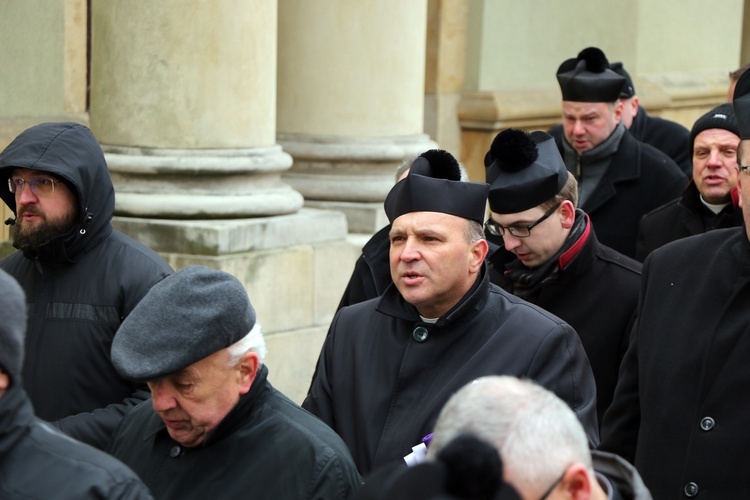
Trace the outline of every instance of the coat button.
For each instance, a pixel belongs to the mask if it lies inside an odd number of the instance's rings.
[[[176,445],[171,448],[169,452],[169,456],[172,458],[176,458],[180,456],[181,452],[181,447]]]
[[[694,497],[698,494],[699,490],[699,488],[697,484],[693,482],[690,482],[686,484],[684,488],[684,495],[691,498]]]
[[[703,431],[709,431],[713,429],[715,425],[715,422],[713,418],[709,417],[705,417],[700,421],[700,426]]]
[[[413,338],[416,342],[421,343],[425,342],[429,338],[429,332],[425,327],[419,326],[413,330]]]

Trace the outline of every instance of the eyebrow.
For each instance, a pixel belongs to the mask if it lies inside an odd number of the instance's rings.
[[[414,234],[419,237],[430,236],[441,238],[443,239],[447,238],[447,233],[431,228],[421,228],[413,231]],[[402,236],[408,232],[403,230],[392,229],[389,234],[389,237],[398,236]]]
[[[494,219],[495,223],[496,223],[501,225],[505,227],[528,226],[535,222],[537,220],[535,219],[522,219],[511,222],[513,223],[507,224],[503,224]]]

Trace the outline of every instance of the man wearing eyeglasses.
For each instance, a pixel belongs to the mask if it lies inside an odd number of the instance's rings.
[[[469,433],[493,445],[501,455],[504,480],[515,488],[522,499],[572,499],[609,500],[623,499],[651,500],[651,495],[636,470],[623,459],[613,454],[589,450],[583,429],[570,410],[556,395],[532,381],[506,376],[486,376],[476,380],[457,391],[442,409],[427,451],[428,460],[432,461],[458,436]]]
[[[573,175],[568,173],[551,136],[543,132],[526,133],[520,130],[508,129],[497,135],[486,158],[492,159],[485,174],[490,187],[489,200],[491,215],[486,224],[486,232],[499,238],[499,247],[488,256],[491,280],[506,290],[558,316],[574,327],[580,338],[590,362],[597,385],[597,412],[600,420],[611,402],[617,380],[619,364],[626,350],[638,298],[641,264],[599,243],[588,215],[577,207],[577,184]]]
[[[0,267],[14,277],[23,286],[28,302],[28,330],[22,380],[38,417],[53,423],[65,433],[100,448],[105,447],[115,427],[130,408],[149,396],[145,386],[136,385],[117,374],[110,360],[110,347],[118,326],[152,286],[172,272],[168,264],[149,248],[113,229],[110,221],[114,213],[114,191],[103,152],[89,128],[75,123],[42,123],[22,132],[0,155],[0,197],[15,214],[15,219],[9,219],[13,244],[19,251],[0,261]]]
[[[750,490],[750,432],[750,400],[747,396],[750,379],[750,228],[750,71],[740,77],[735,90],[733,104],[739,132],[739,171],[740,204],[744,217],[744,227],[718,229],[672,242],[653,251],[645,260],[636,322],[628,350],[623,360],[614,399],[602,425],[602,449],[619,454],[635,465],[655,498],[687,498],[712,499],[745,498]]]
[[[490,284],[485,264],[487,245],[483,231],[488,186],[484,183],[462,182],[458,161],[446,151],[430,150],[413,161],[408,175],[391,189],[383,205],[390,222],[390,268],[393,281],[380,297],[339,309],[329,329],[310,389],[303,406],[332,427],[346,442],[362,475],[379,466],[405,458],[432,430],[439,410],[452,393],[478,376],[493,374],[509,374],[533,379],[553,391],[568,403],[581,421],[593,445],[598,441],[594,377],[577,333],[566,322]]]

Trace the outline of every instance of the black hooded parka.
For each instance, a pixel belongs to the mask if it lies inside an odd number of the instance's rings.
[[[171,273],[169,265],[148,247],[113,229],[111,224],[115,203],[114,190],[102,149],[88,127],[73,123],[44,123],[23,131],[0,155],[0,197],[16,213],[15,197],[7,187],[7,180],[15,168],[20,167],[50,173],[64,180],[77,196],[80,212],[78,221],[72,230],[41,245],[34,256],[16,252],[0,262],[0,267],[21,283],[27,298],[29,319],[22,381],[39,418],[54,422],[66,434],[103,449],[120,419],[133,406],[149,396],[145,386],[137,386],[121,377],[111,364],[110,349],[114,335],[123,320],[153,285]]]

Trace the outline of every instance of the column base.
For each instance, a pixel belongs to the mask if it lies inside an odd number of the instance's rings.
[[[187,150],[103,146],[116,192],[116,215],[167,218],[242,218],[296,213],[303,205],[303,196],[281,180],[281,173],[291,167],[292,159],[277,146],[262,148],[219,150]]]
[[[278,143],[295,159],[292,168],[283,174],[283,180],[304,196],[306,206],[332,208],[346,212],[351,232],[374,232],[387,223],[382,208],[382,203],[395,182],[395,172],[400,163],[409,156],[417,156],[427,150],[438,148],[437,144],[424,134],[407,136],[371,138],[278,134]]]

